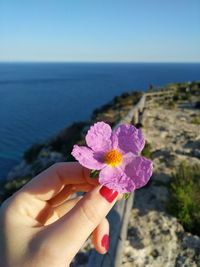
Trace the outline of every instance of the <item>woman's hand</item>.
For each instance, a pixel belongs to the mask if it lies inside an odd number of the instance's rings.
[[[2,267],[67,267],[92,232],[94,245],[98,252],[103,254],[107,252],[108,246],[109,225],[105,217],[116,202],[118,193],[105,187],[101,187],[96,180],[89,177],[89,171],[77,163],[59,163],[54,165],[34,178],[20,190],[4,202],[0,210],[0,259]],[[78,197],[67,201],[67,198],[77,191],[89,192],[82,197]]]

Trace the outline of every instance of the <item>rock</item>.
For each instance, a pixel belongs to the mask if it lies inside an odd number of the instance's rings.
[[[139,210],[133,209],[130,219],[128,237],[129,242],[129,246],[124,249],[124,252],[126,259],[124,262],[133,262],[132,266],[137,267],[141,267],[152,266],[152,267],[169,266],[170,267],[175,265],[177,255],[177,251],[179,251],[179,244],[177,241],[177,232],[183,231],[182,227],[178,224],[177,220],[163,213],[155,211],[151,211],[147,213],[142,216],[139,215]],[[129,255],[131,252],[131,256]],[[124,267],[125,265],[121,265]]]
[[[200,238],[196,236],[190,235],[192,234],[185,233],[182,238],[181,242],[180,243],[180,250],[176,260],[176,267],[188,267],[186,266],[199,267],[200,265]]]
[[[165,138],[168,136],[168,132],[166,131],[162,131],[160,135],[160,137],[164,139]]]
[[[123,267],[127,266],[142,267],[170,267],[174,266],[178,267],[187,266],[192,266],[196,267],[200,266],[200,238],[184,232],[183,228],[176,219],[163,212],[150,211],[140,217],[139,210],[133,208],[130,218],[128,234],[128,242],[125,243],[124,250]]]

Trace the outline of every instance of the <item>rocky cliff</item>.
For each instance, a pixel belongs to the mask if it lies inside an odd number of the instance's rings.
[[[184,210],[187,193],[186,189],[183,196],[183,205],[179,207],[173,197],[171,189],[175,188],[179,189],[179,184],[174,185],[174,173],[179,173],[178,169],[181,164],[187,162],[189,167],[196,166],[200,169],[200,113],[199,109],[200,93],[200,82],[189,83],[172,84],[158,90],[174,89],[173,100],[167,101],[158,99],[149,102],[143,115],[143,124],[137,126],[142,128],[147,144],[144,152],[145,156],[150,157],[154,163],[154,173],[150,183],[145,188],[136,191],[133,207],[130,217],[127,239],[124,245],[123,258],[123,267],[170,267],[174,266],[179,267],[183,266],[194,267],[200,266],[200,238],[198,234],[196,220],[194,227],[190,228],[179,215],[181,210]],[[59,133],[42,144],[35,144],[29,150],[25,152],[23,161],[10,172],[8,176],[8,180],[2,185],[1,200],[5,199],[38,173],[52,164],[59,161],[73,160],[70,155],[73,144],[77,143],[84,144],[84,136],[88,128],[93,122],[102,120],[109,123],[113,126],[136,104],[141,96],[141,93],[125,93],[101,108],[94,111],[90,121],[75,123],[64,129]],[[71,266],[86,266],[90,254],[91,244],[89,239],[85,246],[75,259]],[[190,213],[190,205],[187,217],[188,215],[192,221],[193,215],[197,217],[197,222],[200,226],[200,213],[196,212]],[[200,196],[200,177],[198,171],[198,176],[193,182],[197,191]],[[173,206],[176,207],[175,213],[169,207]],[[193,200],[200,204],[198,199]],[[188,198],[190,201],[190,194]]]

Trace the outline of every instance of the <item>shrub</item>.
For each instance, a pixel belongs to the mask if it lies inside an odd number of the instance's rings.
[[[174,109],[176,106],[174,102],[173,101],[169,101],[167,104],[167,107],[170,109]]]
[[[190,92],[185,92],[185,93],[181,95],[181,99],[184,100],[191,102],[192,98],[192,96]]]
[[[200,114],[198,114],[198,115],[194,117],[191,121],[191,123],[199,125],[200,123]]]
[[[25,150],[24,156],[23,156],[27,163],[29,163],[29,164],[33,162],[37,157],[40,152],[44,146],[44,144],[34,144],[34,145],[30,147],[26,152]]]
[[[56,151],[62,153],[67,156],[67,154],[72,161],[73,159],[73,157],[71,157],[71,152],[74,144],[75,144],[80,140],[82,139],[82,132],[85,126],[86,128],[87,124],[86,122],[75,122],[68,127],[62,131],[51,140],[48,145],[51,147],[51,150]]]
[[[169,200],[167,204],[167,210],[173,215],[178,218],[180,222],[187,231],[200,235],[200,178],[200,165],[191,166],[184,161],[179,167],[176,173],[173,174],[170,184],[170,193]]]
[[[174,94],[173,99],[174,102],[177,102],[179,100],[179,96],[176,92],[176,94]]]
[[[195,108],[198,109],[200,109],[200,101],[197,101],[195,104]]]
[[[152,150],[151,152],[152,147],[151,147],[150,143],[146,142],[143,150],[141,154],[143,155],[141,156],[143,156],[150,159],[152,158]]]

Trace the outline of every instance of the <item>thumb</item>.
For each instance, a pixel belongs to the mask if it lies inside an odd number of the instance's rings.
[[[108,213],[115,203],[117,198],[118,192],[110,189],[104,186],[99,186],[94,189],[86,194],[78,203],[73,209],[64,216],[51,225],[48,225],[43,234],[45,235],[42,239],[45,244],[52,250],[50,251],[58,252],[60,256],[66,259],[70,262],[82,246],[89,236],[100,223],[103,219]]]

